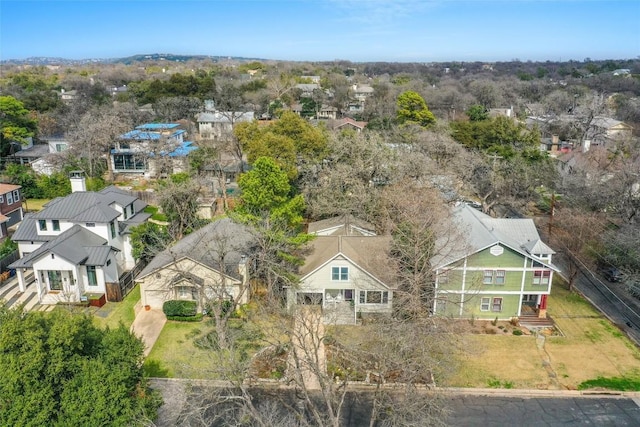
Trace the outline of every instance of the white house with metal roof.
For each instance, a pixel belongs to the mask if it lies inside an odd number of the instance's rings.
[[[111,151],[110,160],[112,165],[112,169],[115,174],[141,174],[148,178],[182,172],[187,168],[186,158],[189,153],[197,149],[191,141],[185,141],[186,131],[180,128],[180,124],[170,123],[149,123],[138,126],[133,130],[123,134],[114,142],[115,146]]]
[[[460,204],[453,209],[452,216],[465,243],[459,250],[454,250],[431,260],[436,276],[436,295],[433,311],[436,315],[505,320],[526,315],[535,315],[542,318],[546,318],[547,298],[551,291],[553,275],[557,269],[552,263],[552,256],[555,252],[541,240],[532,219],[493,218],[466,204]]]
[[[119,278],[135,265],[130,238],[130,228],[146,221],[151,216],[143,211],[147,204],[116,187],[108,187],[99,192],[85,191],[84,178],[80,173],[71,177],[73,193],[68,196],[57,198],[46,204],[42,211],[26,214],[12,238],[18,245],[21,258],[9,266],[17,271],[19,287],[22,292],[35,281],[40,304],[54,304],[61,301],[78,302],[87,294],[104,294],[107,300],[116,300],[119,296]]]

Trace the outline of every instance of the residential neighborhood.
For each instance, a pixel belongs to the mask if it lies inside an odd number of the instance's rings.
[[[635,290],[640,282],[640,117],[637,113],[640,92],[638,60],[563,62],[429,63],[420,64],[276,62],[244,59],[169,61],[164,57],[61,68],[10,64],[0,80],[3,131],[0,194],[0,336],[0,354],[30,355],[20,341],[32,323],[52,333],[41,359],[72,372],[104,372],[106,398],[134,402],[136,418],[101,413],[104,425],[240,425],[291,425],[290,420],[305,420],[301,425],[351,425],[341,402],[362,399],[370,425],[446,425],[446,407],[435,397],[449,393],[527,393],[640,392],[640,301]],[[25,403],[3,413],[11,389],[0,386],[0,425],[35,410]],[[60,335],[87,354],[54,360]],[[124,392],[109,383],[118,372],[127,372],[136,388]],[[0,356],[0,368],[20,372],[30,366]],[[56,384],[50,386],[63,402],[73,383]],[[439,422],[429,421],[427,410],[416,410],[413,422],[404,418],[415,407],[430,408]],[[24,81],[37,80],[41,98],[33,98]],[[168,397],[175,384],[184,384],[179,404]],[[11,376],[11,387],[24,387],[21,377]],[[211,394],[191,384],[213,385]],[[50,417],[64,417],[56,408]]]

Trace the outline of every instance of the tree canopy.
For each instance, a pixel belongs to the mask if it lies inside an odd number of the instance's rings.
[[[265,127],[256,122],[246,122],[240,123],[235,127],[234,132],[247,155],[249,162],[253,163],[260,157],[268,156],[276,160],[277,164],[285,171],[291,180],[297,176],[297,163],[299,159],[309,161],[321,159],[326,152],[328,138],[323,129],[313,126],[305,120],[292,112],[284,112],[279,120]]]
[[[121,426],[146,425],[153,419],[160,402],[159,396],[148,388],[142,372],[143,343],[122,325],[116,329],[101,329],[94,325],[91,316],[75,315],[65,311],[58,311],[48,314],[37,312],[26,313],[0,305],[0,370],[3,374],[0,383],[0,425],[38,426],[67,426],[72,425],[95,426]]]
[[[429,110],[425,101],[417,92],[411,91],[406,91],[399,95],[396,102],[397,110],[396,116],[397,120],[400,124],[416,124],[423,127],[427,127],[435,123],[436,119],[432,112]]]
[[[11,96],[0,96],[0,134],[2,155],[7,155],[10,150],[10,144],[14,142],[23,144],[27,142],[27,138],[34,136],[37,124],[35,120],[31,118],[29,111],[24,106],[22,102]]]

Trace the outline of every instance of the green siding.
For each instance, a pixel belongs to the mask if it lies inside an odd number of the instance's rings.
[[[509,319],[517,316],[519,305],[520,295],[501,295],[497,293],[495,294],[479,294],[474,296],[466,301],[464,307],[465,314],[464,317],[469,317],[473,316],[478,319],[489,319],[493,320],[497,317],[500,319]],[[500,312],[491,311],[491,303],[494,297],[499,297],[503,298],[502,309]],[[490,311],[481,311],[481,297],[487,297],[491,298],[490,307]]]
[[[525,282],[524,293],[533,292],[531,293],[543,292],[549,289],[549,284],[543,285],[533,285],[533,271],[527,271],[525,274]],[[554,278],[552,273],[550,278],[550,279]]]
[[[461,294],[443,294],[441,293],[436,304],[436,313],[438,316],[449,317],[459,317]]]
[[[524,264],[524,259],[523,255],[503,246],[504,250],[503,255],[495,256],[490,253],[490,247],[482,251],[472,255],[468,258],[467,265],[469,267],[490,267],[494,269],[505,268],[521,268]]]

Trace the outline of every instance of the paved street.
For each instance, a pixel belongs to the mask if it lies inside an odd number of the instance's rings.
[[[606,283],[593,273],[582,267],[575,281],[575,288],[580,292],[632,339],[640,347],[640,300],[628,297],[624,292],[620,292],[621,284],[616,284]],[[554,261],[561,267],[563,271],[567,271],[566,263],[559,255]]]
[[[449,402],[452,412],[447,424],[453,426],[480,426],[484,427],[525,426],[640,426],[640,403],[628,398],[572,397],[560,398],[538,397],[534,398],[512,397],[478,396],[467,396],[462,395],[449,398]]]

